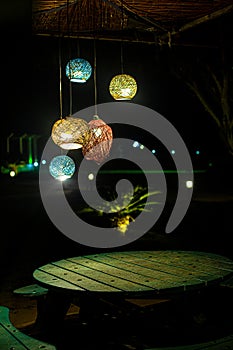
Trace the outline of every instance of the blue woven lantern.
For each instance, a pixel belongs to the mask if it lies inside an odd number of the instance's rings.
[[[66,155],[61,155],[54,157],[51,161],[49,167],[49,171],[52,176],[56,179],[62,181],[67,180],[65,179],[71,178],[75,171],[75,164],[73,160],[73,159]]]
[[[66,75],[70,80],[72,82],[84,83],[85,82],[89,79],[92,73],[92,67],[90,63],[86,60],[81,58],[77,58],[69,61],[66,66]]]

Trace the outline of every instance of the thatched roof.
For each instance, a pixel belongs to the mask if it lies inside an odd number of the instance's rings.
[[[184,42],[189,34],[196,30],[200,37],[200,28],[206,32],[206,26],[221,19],[223,23],[227,22],[232,24],[233,10],[232,0],[200,0],[196,1],[188,0],[93,0],[33,0],[32,19],[32,24],[33,34],[38,35],[65,36],[84,38],[95,38],[107,40],[124,40],[153,43],[161,45],[174,43],[177,44]],[[213,32],[211,35],[211,28],[208,36],[221,36],[221,27],[218,28],[219,33]]]

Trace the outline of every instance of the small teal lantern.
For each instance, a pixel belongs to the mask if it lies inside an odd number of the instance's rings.
[[[51,161],[49,167],[49,171],[52,176],[56,179],[62,181],[67,180],[65,179],[71,178],[75,171],[75,164],[73,160],[73,159],[66,155],[61,155],[54,157]]]
[[[84,83],[89,79],[92,73],[92,67],[90,63],[86,60],[81,58],[77,58],[69,61],[66,66],[66,75],[70,80],[71,82]]]

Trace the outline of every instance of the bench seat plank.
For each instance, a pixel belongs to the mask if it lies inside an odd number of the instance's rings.
[[[27,285],[16,289],[13,291],[16,295],[17,294],[29,297],[38,297],[46,295],[48,291],[48,289],[41,286],[37,284],[30,284],[32,285]]]
[[[24,345],[19,343],[19,340],[12,335],[12,333],[5,329],[0,322],[0,349],[8,350],[12,349],[23,350],[27,349]]]
[[[9,350],[15,349],[16,350],[56,350],[55,346],[39,340],[31,337],[25,334],[12,325],[9,318],[9,308],[2,306],[0,306],[0,349]]]

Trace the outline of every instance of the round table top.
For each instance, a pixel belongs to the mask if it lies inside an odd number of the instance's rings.
[[[233,261],[226,257],[219,255],[205,252],[193,251],[166,250],[162,251],[133,251],[101,253],[97,254],[74,257],[69,258],[49,263],[36,269],[33,273],[34,279],[40,284],[48,288],[57,288],[64,291],[112,293],[139,293],[143,292],[147,293],[151,292],[156,293],[194,290],[220,283],[224,280],[231,277],[233,273]]]

